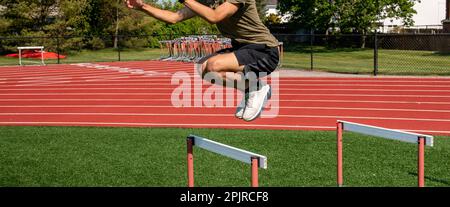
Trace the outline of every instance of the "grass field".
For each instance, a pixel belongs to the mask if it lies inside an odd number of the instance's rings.
[[[379,62],[379,74],[388,75],[450,75],[450,54],[440,54],[429,51],[418,51],[392,50],[380,49],[378,54]],[[374,54],[373,49],[339,49],[331,50],[321,47],[314,47],[313,60],[313,66],[314,70],[342,73],[363,74],[372,74],[374,69]],[[311,56],[309,48],[294,48],[286,51],[283,66],[286,68],[311,70]]]
[[[273,131],[251,130],[153,128],[101,128],[79,127],[0,127],[0,186],[186,186],[186,136],[191,133],[267,156],[268,160],[268,170],[260,170],[260,186],[335,186],[336,174],[336,152],[335,131]],[[344,137],[344,182],[346,186],[417,186],[417,145],[373,138],[356,134],[346,133]],[[195,165],[195,186],[250,186],[250,166],[200,149],[194,149]],[[436,137],[435,147],[426,147],[425,173],[427,186],[450,186],[450,137]]]
[[[113,49],[105,49],[101,50],[84,50],[77,52],[72,52],[68,54],[63,54],[68,56],[64,59],[60,59],[60,63],[70,63],[93,62],[111,62],[119,60],[119,54],[117,50]],[[151,48],[149,49],[124,49],[120,51],[120,60],[122,61],[145,60],[156,59],[160,57],[161,53],[160,49],[155,49]],[[0,66],[5,65],[19,65],[19,59],[15,58],[0,57]],[[45,60],[46,64],[57,64],[57,60]]]
[[[429,51],[382,50],[379,50],[379,74],[388,75],[450,75],[450,54],[440,54]],[[322,47],[314,47],[314,70],[342,73],[363,74],[373,74],[373,49],[329,49]],[[68,54],[67,59],[61,59],[61,63],[98,62],[103,62],[118,61],[119,55],[117,51],[113,49],[105,49],[94,51],[86,50],[79,52]],[[291,69],[311,70],[311,57],[309,48],[294,47],[292,48],[287,48],[283,62],[283,67]],[[143,60],[156,59],[160,57],[161,53],[160,49],[127,49],[120,52],[120,61]],[[0,65],[18,65],[18,59],[14,58],[10,58],[0,57]],[[55,64],[57,60],[48,60],[46,64]]]

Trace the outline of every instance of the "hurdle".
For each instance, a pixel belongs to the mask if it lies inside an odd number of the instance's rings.
[[[349,131],[358,133],[368,135],[394,140],[411,143],[418,143],[418,187],[425,187],[424,167],[425,153],[424,154],[425,145],[433,147],[433,136],[413,133],[402,131],[373,126],[361,124],[338,120],[337,123],[337,185],[342,188],[343,184],[343,131]]]
[[[258,169],[260,168],[267,169],[267,157],[247,151],[230,146],[210,140],[194,135],[189,135],[187,138],[187,157],[188,179],[188,187],[194,187],[194,168],[193,145],[203,149],[237,160],[246,163],[251,164],[251,187],[258,187]]]
[[[21,66],[23,65],[22,54],[22,50],[26,50],[39,49],[41,54],[41,64],[44,65],[45,65],[44,58],[44,46],[27,46],[25,47],[19,47],[17,48],[19,52],[19,65]]]

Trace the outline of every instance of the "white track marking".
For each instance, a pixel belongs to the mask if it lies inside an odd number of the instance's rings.
[[[38,88],[22,89],[24,88],[18,89],[0,89],[0,91],[40,91],[44,90],[65,91],[88,90],[173,90],[177,87],[169,85],[168,87],[151,87],[143,88],[145,87],[127,88],[97,88],[93,87],[77,88]],[[413,90],[405,89],[407,90],[397,89],[326,89],[320,88],[302,89],[288,88],[284,87],[280,87],[280,90],[287,91],[363,91],[370,92],[368,91],[381,92],[387,92],[385,91],[394,92],[445,92],[450,93],[450,90]],[[106,76],[105,80],[124,78],[123,76],[109,76],[111,77]],[[92,78],[97,77],[101,79],[90,79],[84,81],[93,81],[102,80],[104,76],[93,76]],[[18,81],[21,82],[37,82],[38,80],[32,81]],[[221,86],[212,86],[219,89],[224,87]],[[209,85],[197,85],[199,86],[212,87]],[[191,86],[186,88],[193,87]]]
[[[12,105],[0,105],[0,108],[177,108],[171,105],[28,105],[24,106]],[[450,110],[442,110],[420,109],[396,108],[362,108],[340,107],[308,107],[286,106],[281,106],[279,107],[272,107],[270,108],[289,109],[302,109],[325,110],[340,110],[363,111],[389,111],[412,112],[419,112],[440,113],[450,113]],[[213,109],[220,109],[235,108],[235,106],[226,107],[225,105],[221,107],[213,107]],[[192,108],[195,109],[195,107],[180,107],[183,109],[188,109]]]
[[[180,116],[187,117],[185,116],[202,117],[234,117],[234,114],[210,114],[202,113],[204,114],[182,113],[0,113],[0,115],[7,116],[25,116],[48,115],[65,115],[88,116]],[[321,118],[344,119],[356,119],[379,120],[385,120],[408,121],[423,121],[446,122],[450,122],[450,119],[430,119],[420,118],[400,117],[396,118],[390,117],[380,117],[372,116],[374,117],[360,116],[328,116],[306,115],[277,115],[277,118]],[[263,118],[266,116],[262,113],[261,117]]]
[[[295,93],[293,94],[283,93],[279,95],[282,96],[325,96],[329,97],[330,96],[340,96],[363,97],[401,97],[424,98],[450,98],[450,94],[449,96],[427,95],[412,95],[392,94],[388,95],[382,94],[309,94]],[[0,94],[0,96],[5,96],[10,95],[19,96],[42,95],[56,95],[54,96],[63,95],[67,96],[72,95],[142,95],[146,96],[151,95],[171,95],[167,93],[116,93],[112,92],[110,93],[16,93],[4,94]],[[191,95],[199,95],[197,94],[203,95],[203,93],[191,93]],[[223,93],[223,95],[232,94],[237,94],[235,93]]]
[[[393,104],[427,104],[446,105],[450,105],[450,102],[431,102],[399,101],[373,101],[351,100],[320,100],[310,99],[312,100],[304,99],[295,99],[285,100],[281,99],[280,102],[325,102],[336,103],[334,102],[343,103],[370,103]],[[116,99],[114,98],[96,99],[87,98],[83,99],[79,99],[69,98],[71,99],[61,98],[57,99],[53,98],[38,99],[34,98],[24,98],[22,99],[0,99],[0,102],[9,101],[23,101],[27,102],[38,101],[102,101],[100,102],[109,101],[119,101],[123,102],[136,101],[142,101],[146,102],[157,101],[171,101],[171,99]],[[192,99],[193,102],[198,99]],[[228,100],[227,98],[223,100]]]

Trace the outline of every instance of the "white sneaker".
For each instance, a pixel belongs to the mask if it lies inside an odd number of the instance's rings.
[[[236,117],[237,118],[242,119],[243,117],[244,112],[246,105],[246,101],[248,100],[249,94],[247,93],[246,92],[243,96],[243,97],[239,105],[237,106],[235,115]]]
[[[263,86],[258,90],[252,91],[250,91],[248,100],[244,111],[243,118],[246,121],[251,121],[259,117],[267,101],[267,100],[271,98],[271,89],[270,85],[266,84]]]

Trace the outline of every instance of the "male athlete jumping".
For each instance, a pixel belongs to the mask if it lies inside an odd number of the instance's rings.
[[[275,70],[279,60],[278,41],[263,24],[259,17],[255,0],[179,0],[185,7],[175,12],[160,9],[147,4],[140,0],[125,0],[128,7],[140,10],[151,16],[162,21],[173,24],[186,20],[195,16],[199,16],[212,24],[216,24],[221,34],[232,40],[232,48],[219,51],[212,55],[206,57],[199,61],[196,66],[204,79],[206,79],[214,83],[235,88],[245,93],[243,100],[237,107],[235,116],[246,121],[251,121],[259,117],[266,101],[271,97],[271,89],[270,85],[258,79],[269,74]],[[211,76],[215,78],[206,78]]]

